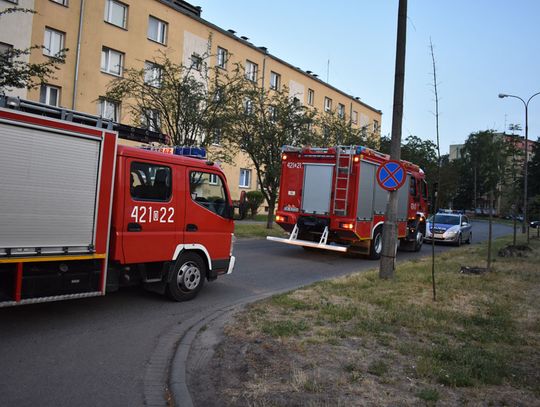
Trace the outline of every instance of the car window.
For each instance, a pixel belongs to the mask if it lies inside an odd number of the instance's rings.
[[[134,200],[153,201],[167,201],[170,199],[172,190],[171,179],[171,168],[156,164],[140,162],[132,162],[130,169],[130,194]]]
[[[223,217],[225,216],[228,203],[228,199],[224,184],[224,183],[219,175],[212,173],[197,171],[192,171],[189,178],[190,184],[190,192],[192,200],[201,206]]]
[[[435,223],[453,225],[459,225],[460,223],[460,218],[459,216],[455,216],[442,214],[439,214],[435,215]]]

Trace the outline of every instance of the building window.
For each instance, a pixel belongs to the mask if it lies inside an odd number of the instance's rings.
[[[62,5],[67,7],[68,5],[68,0],[51,0],[51,1]]]
[[[217,66],[226,70],[228,57],[228,52],[225,48],[218,47],[217,50]]]
[[[167,23],[154,17],[149,16],[149,20],[148,31],[147,35],[149,39],[162,44],[166,44],[167,28]]]
[[[251,185],[251,170],[242,168],[240,170],[240,174],[239,187],[244,188],[249,188]]]
[[[258,65],[255,63],[248,60],[246,61],[245,76],[248,80],[255,82],[257,81],[258,71]]]
[[[218,175],[216,174],[209,174],[209,178],[208,183],[211,185],[218,185],[219,179]]]
[[[113,50],[109,48],[103,47],[101,55],[101,71],[114,75],[118,76],[122,76],[123,62],[123,53]]]
[[[358,122],[358,113],[357,111],[353,111],[352,113],[352,117],[351,120],[353,124],[357,124]]]
[[[40,102],[48,105],[57,106],[59,105],[60,93],[60,88],[58,87],[47,85],[41,85],[40,92]]]
[[[308,105],[313,106],[314,104],[314,98],[315,94],[313,89],[308,89],[307,97],[307,101]]]
[[[269,106],[269,118],[270,122],[274,123],[277,119],[277,110],[276,106]]]
[[[373,123],[373,131],[374,133],[378,133],[380,129],[379,124],[380,123],[376,120],[374,120]]]
[[[342,119],[346,118],[345,117],[345,106],[343,104],[339,103],[338,106],[338,117]]]
[[[171,168],[155,164],[138,162],[132,162],[130,168],[130,192],[131,196],[134,200],[149,201],[158,201],[165,202],[170,199],[172,191]]]
[[[220,128],[215,128],[213,131],[212,144],[217,145],[221,145],[222,137],[222,129]]]
[[[324,100],[324,108],[325,112],[331,112],[332,108],[332,99],[325,97]]]
[[[149,85],[155,87],[160,87],[161,84],[162,68],[160,65],[147,61],[145,61],[144,67],[145,71],[144,76],[144,82]]]
[[[45,28],[43,50],[43,54],[48,56],[55,57],[59,56],[64,47],[65,34],[59,31],[49,28]]]
[[[127,28],[127,20],[128,6],[122,3],[115,0],[107,0],[105,6],[105,14],[104,18],[106,22],[117,26],[123,28]]]
[[[13,45],[1,42],[0,43],[0,62],[4,62],[4,63],[8,62],[12,62],[13,58]]]
[[[246,115],[249,115],[253,113],[253,101],[249,99],[246,99],[244,102],[244,111]]]
[[[191,55],[191,68],[197,71],[201,71],[202,67],[202,57],[195,53]]]
[[[155,132],[159,132],[161,127],[159,111],[154,109],[147,109],[143,111],[142,120],[142,124],[144,128]]]
[[[105,98],[100,98],[98,105],[98,113],[102,118],[116,122],[118,122],[119,112],[119,103]]]
[[[281,75],[272,71],[271,70],[270,77],[270,88],[274,90],[278,90],[279,92],[281,85]]]

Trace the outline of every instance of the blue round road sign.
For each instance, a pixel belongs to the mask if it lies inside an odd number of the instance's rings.
[[[377,173],[377,181],[382,188],[389,191],[394,191],[400,188],[405,182],[406,176],[406,172],[404,168],[400,162],[391,160],[378,167]]]

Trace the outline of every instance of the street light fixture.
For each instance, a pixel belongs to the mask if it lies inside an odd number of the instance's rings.
[[[536,96],[540,94],[540,92],[533,94],[525,103],[525,100],[518,96],[507,94],[500,93],[498,96],[500,98],[512,97],[520,100],[523,102],[525,109],[525,143],[524,148],[525,152],[524,169],[524,197],[523,218],[522,233],[527,232],[527,243],[529,243],[528,223],[527,214],[527,200],[528,178],[528,105],[531,100]]]

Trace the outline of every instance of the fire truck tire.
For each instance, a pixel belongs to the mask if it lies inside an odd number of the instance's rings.
[[[177,261],[168,282],[166,290],[167,294],[172,300],[179,301],[186,301],[195,298],[204,285],[204,281],[207,275],[205,263],[198,254],[187,252],[189,253],[182,254]]]
[[[423,242],[423,234],[421,230],[417,230],[415,242],[414,240],[414,246],[413,248],[414,252],[419,252],[421,249]]]
[[[373,239],[370,246],[369,258],[373,260],[377,260],[380,259],[382,250],[382,229],[383,228],[379,227],[374,231]]]

